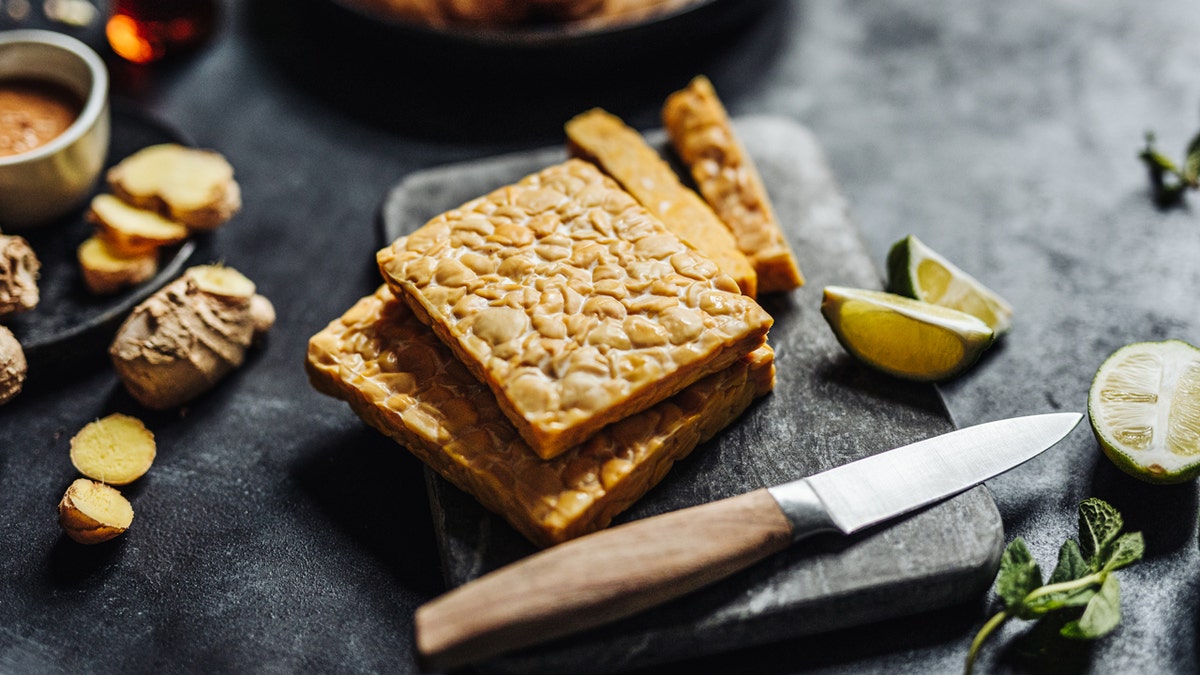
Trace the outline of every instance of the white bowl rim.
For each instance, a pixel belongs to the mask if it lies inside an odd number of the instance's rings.
[[[97,53],[80,40],[64,34],[46,30],[26,29],[0,32],[0,46],[16,43],[27,43],[45,45],[59,48],[71,53],[83,61],[92,74],[92,85],[83,108],[74,122],[65,130],[47,143],[26,152],[0,157],[0,167],[16,165],[50,156],[73,143],[91,129],[108,104],[108,91],[109,85],[107,68]]]

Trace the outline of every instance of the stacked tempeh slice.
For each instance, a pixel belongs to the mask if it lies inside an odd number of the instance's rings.
[[[310,340],[307,368],[316,389],[347,401],[365,421],[402,444],[446,478],[503,517],[535,544],[546,546],[599,529],[658,483],[673,463],[726,426],[774,385],[773,353],[764,343],[773,319],[713,261],[669,231],[657,217],[592,164],[573,158],[446,212],[379,252],[378,261],[385,283]]]

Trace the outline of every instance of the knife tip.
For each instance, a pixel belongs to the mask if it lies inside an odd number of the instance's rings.
[[[1055,424],[1059,431],[1058,440],[1064,438],[1075,429],[1085,416],[1082,412],[1072,411],[1047,413],[1037,416]]]

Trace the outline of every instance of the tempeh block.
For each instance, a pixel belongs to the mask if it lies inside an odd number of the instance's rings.
[[[743,293],[754,298],[758,286],[753,266],[740,249],[732,233],[701,197],[681,183],[675,173],[641,135],[617,117],[599,108],[577,115],[565,125],[569,149],[573,155],[595,162],[682,240],[705,254],[736,281]]]
[[[684,244],[594,165],[571,159],[436,217],[409,236],[378,252],[378,263],[386,281],[480,381],[492,389],[502,410],[537,454],[547,459],[583,442],[605,426],[647,408],[709,374],[722,370],[762,344],[773,320],[754,300],[738,293],[736,285],[712,261]]]
[[[344,400],[367,423],[401,444],[451,482],[506,519],[517,530],[538,546],[547,546],[600,529],[662,479],[671,466],[740,415],[754,398],[766,394],[774,385],[774,369],[771,348],[763,346],[719,373],[710,375],[650,409],[606,427],[587,442],[551,460],[543,460],[525,444],[499,408],[492,393],[477,381],[404,303],[385,287],[362,300],[310,340],[306,364],[311,382],[319,391]]]
[[[689,167],[699,191],[733,233],[740,249],[750,260],[757,275],[759,292],[787,291],[803,285],[803,276],[773,211],[768,195],[752,159],[736,136],[727,114],[710,81],[702,75],[692,80],[688,87],[669,96],[663,108],[663,122],[676,152]]]

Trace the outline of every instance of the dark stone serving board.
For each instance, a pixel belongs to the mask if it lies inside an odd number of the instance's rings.
[[[811,133],[791,120],[767,117],[737,119],[736,128],[757,163],[808,283],[794,292],[759,298],[776,321],[768,340],[777,353],[777,388],[728,428],[674,467],[661,484],[616,521],[623,522],[722,498],[825,470],[867,455],[953,429],[936,388],[895,380],[855,364],[838,344],[819,312],[822,287],[834,284],[878,288],[881,282],[874,261],[867,255],[822,150]],[[808,540],[714,586],[622,622],[495,659],[482,667],[489,672],[610,672],[829,630],[951,605],[983,594],[993,577],[1003,543],[1002,522],[988,491],[982,486],[904,519],[851,537],[832,536]],[[410,175],[386,197],[380,217],[388,241],[413,230],[436,214],[566,158],[563,150],[552,148],[428,170]],[[500,519],[429,470],[427,480],[447,585],[455,587],[535,550]],[[669,156],[661,132],[647,135]]]

